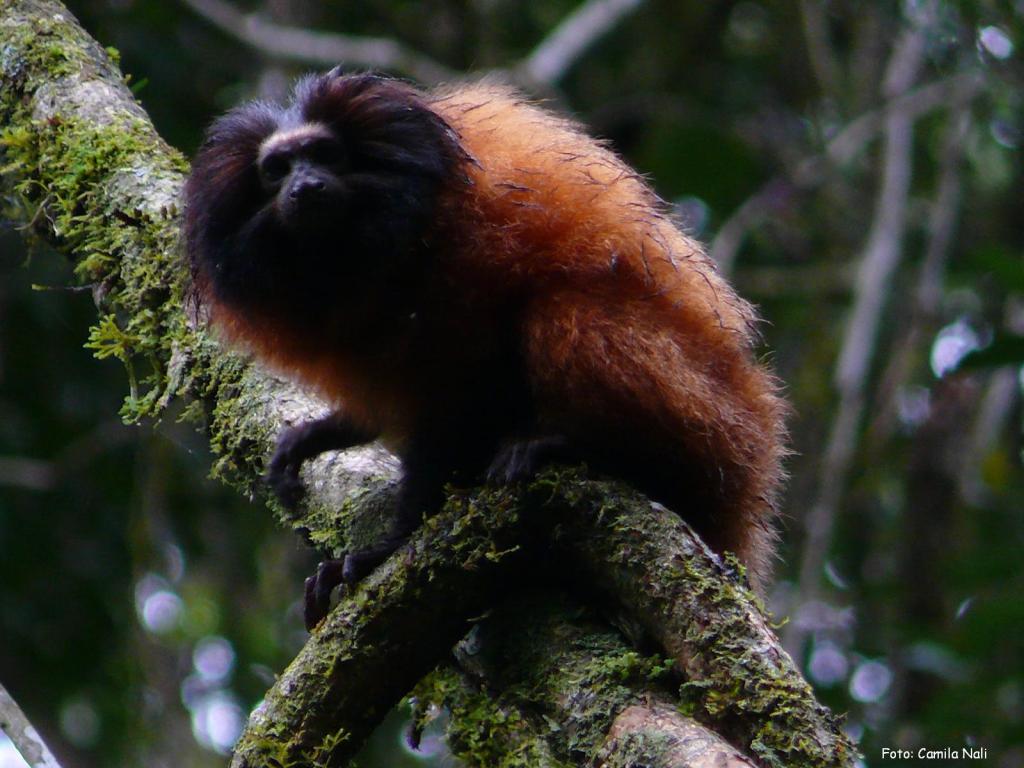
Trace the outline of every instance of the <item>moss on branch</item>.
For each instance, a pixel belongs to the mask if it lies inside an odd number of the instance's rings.
[[[343,766],[387,711],[431,669],[471,627],[470,618],[484,613],[502,579],[513,579],[515,567],[522,561],[522,544],[528,537],[527,524],[515,494],[505,488],[451,496],[442,512],[425,522],[410,542],[342,600],[313,633],[303,650],[270,690],[236,748],[232,766],[242,768],[261,766]],[[345,728],[347,739],[332,738],[340,724]]]
[[[91,286],[100,315],[86,342],[99,358],[115,358],[125,365],[130,387],[121,414],[127,422],[158,421],[171,413],[193,421],[206,430],[215,458],[213,473],[249,492],[258,490],[264,460],[282,423],[302,421],[322,412],[323,406],[287,385],[251,367],[244,358],[221,349],[187,308],[187,273],[180,247],[179,196],[188,166],[185,159],[162,140],[131,93],[110,55],[84,32],[70,13],[54,0],[2,0],[0,22],[0,215],[69,257],[78,281]],[[362,462],[360,471],[331,473],[334,485],[320,481],[321,495],[343,496],[372,476],[386,476],[393,467],[381,451]],[[344,538],[344,520],[314,496],[308,512],[316,519],[289,521],[309,531],[330,520],[334,539]]]
[[[601,590],[613,603],[627,608],[631,617],[672,656],[686,679],[680,690],[684,711],[724,734],[731,742],[769,766],[852,766],[858,752],[833,713],[816,701],[813,692],[771,630],[758,599],[751,593],[741,566],[733,560],[716,557],[679,516],[616,483],[581,482],[573,473],[545,476],[533,492],[547,494],[547,512],[557,514],[560,544],[583,580]]]
[[[532,574],[531,586],[502,603],[455,651],[459,662],[477,684],[464,674],[461,686],[450,686],[451,674],[442,672],[417,688],[420,699],[448,707],[453,715],[449,729],[458,755],[475,767],[494,765],[491,735],[507,733],[512,722],[512,735],[532,729],[546,736],[550,751],[556,759],[570,765],[591,765],[603,748],[614,717],[631,705],[642,703],[652,696],[666,696],[671,689],[671,666],[662,656],[639,653],[594,613],[551,588],[551,583],[560,577],[554,569]],[[515,768],[531,766],[529,751],[506,750],[504,766]],[[508,713],[524,713],[511,719]]]

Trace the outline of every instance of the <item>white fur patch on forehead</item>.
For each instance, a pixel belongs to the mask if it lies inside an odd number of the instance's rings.
[[[328,138],[332,136],[330,129],[322,123],[316,122],[309,122],[294,128],[277,131],[264,140],[260,145],[259,156],[261,158],[278,148],[291,142],[300,141],[305,138]]]

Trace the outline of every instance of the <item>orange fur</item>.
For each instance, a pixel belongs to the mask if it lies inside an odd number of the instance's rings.
[[[449,199],[451,226],[459,235],[456,282],[487,279],[487,283],[524,284],[530,295],[522,326],[528,371],[544,419],[554,426],[583,431],[595,428],[610,434],[593,438],[637,452],[685,480],[701,481],[678,467],[695,459],[719,470],[721,487],[710,499],[697,488],[679,488],[680,497],[717,505],[701,532],[712,548],[732,550],[748,566],[755,584],[764,585],[771,568],[776,497],[783,473],[785,407],[772,376],[753,359],[755,313],[719,275],[701,247],[669,221],[649,186],[616,156],[568,122],[525,103],[504,88],[484,84],[436,97],[434,107],[459,133],[465,146],[480,165],[471,170],[474,185]]]

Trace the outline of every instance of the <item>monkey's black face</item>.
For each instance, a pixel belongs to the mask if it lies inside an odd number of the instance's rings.
[[[415,266],[430,256],[422,244],[442,185],[460,183],[465,155],[456,136],[417,91],[402,83],[370,75],[343,76],[330,73],[299,81],[290,104],[283,107],[256,102],[234,109],[211,126],[185,188],[185,235],[193,272],[204,292],[242,312],[287,315],[307,306],[310,313],[333,311],[351,295],[372,292],[371,280],[390,290],[390,280],[408,280],[420,272]]]
[[[353,186],[346,177],[352,170],[344,142],[324,125],[308,124],[297,129],[275,133],[262,144],[258,158],[258,168],[261,183],[266,194],[273,199],[274,212],[281,226],[292,229],[299,238],[304,230],[337,226],[351,207]]]

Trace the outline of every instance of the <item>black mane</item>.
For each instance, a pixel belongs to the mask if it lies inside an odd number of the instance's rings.
[[[202,294],[243,312],[282,313],[299,304],[328,310],[352,291],[368,291],[367,281],[407,282],[421,272],[416,263],[428,259],[420,244],[431,219],[440,185],[461,175],[456,167],[466,159],[455,132],[430,108],[420,93],[406,83],[370,74],[342,75],[331,73],[300,79],[287,106],[255,101],[235,108],[212,124],[193,164],[193,171],[185,187],[185,237],[194,279]],[[261,144],[271,135],[310,123],[324,124],[344,143],[351,167],[342,178],[351,193],[312,226],[287,227],[275,214],[272,197],[263,189],[256,166]]]

